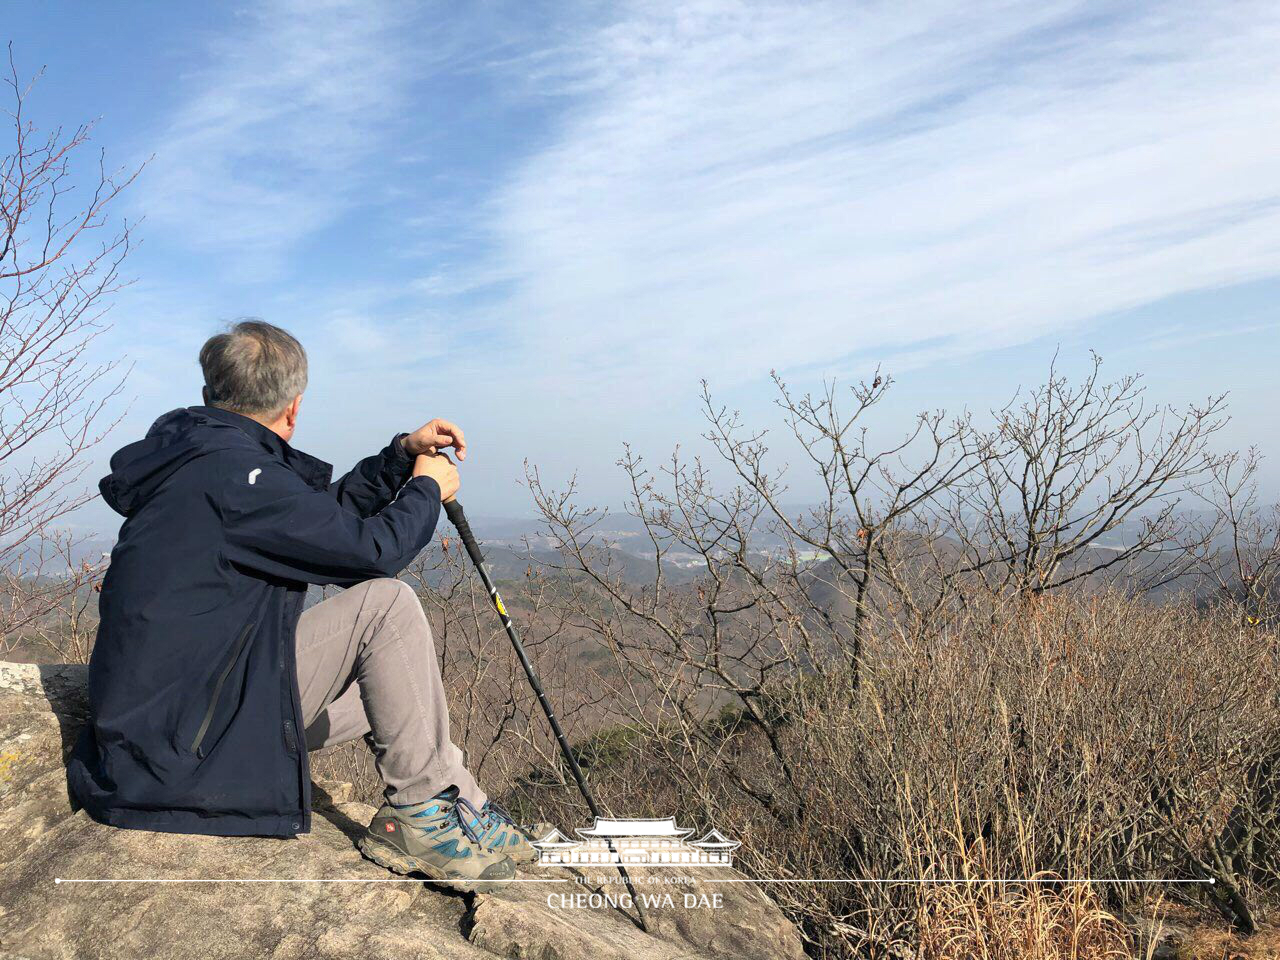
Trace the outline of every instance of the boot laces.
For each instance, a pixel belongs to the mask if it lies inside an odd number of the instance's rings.
[[[480,843],[480,838],[467,818],[462,816],[460,808],[464,806],[474,815],[472,819],[478,819],[475,808],[469,801],[459,796],[453,800],[448,810],[444,815],[444,823],[437,829],[442,829],[447,825],[456,824],[465,836],[474,842]],[[426,817],[429,811],[425,811],[412,815],[416,817]]]
[[[509,812],[495,801],[488,800],[484,809],[486,810],[501,823],[513,826],[516,826],[516,822]]]
[[[465,835],[474,842],[481,843],[480,835],[476,833],[473,825],[481,822],[480,813],[471,802],[460,796],[455,800],[451,815],[457,821]],[[459,811],[464,807],[469,813],[470,817],[464,817]]]

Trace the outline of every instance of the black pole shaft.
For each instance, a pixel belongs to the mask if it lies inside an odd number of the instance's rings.
[[[444,502],[445,513],[455,528],[485,587],[519,659],[532,689],[543,709],[559,747],[580,792],[594,817],[601,818],[602,814],[540,682],[493,580],[485,560],[460,503],[455,499]],[[617,866],[639,915],[641,927],[647,930],[643,908],[624,866],[620,862]]]

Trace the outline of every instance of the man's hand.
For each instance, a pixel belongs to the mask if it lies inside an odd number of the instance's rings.
[[[427,454],[437,454],[440,450],[450,447],[455,448],[458,461],[466,460],[466,445],[462,429],[447,420],[437,418],[432,420],[414,432],[405,436],[402,441],[403,448],[409,456],[415,457]]]
[[[455,498],[460,486],[460,479],[457,468],[445,453],[417,455],[412,476],[428,476],[435,480],[440,487],[442,503]]]

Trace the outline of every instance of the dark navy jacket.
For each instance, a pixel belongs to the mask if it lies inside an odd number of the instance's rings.
[[[144,439],[117,451],[99,488],[109,505],[126,517],[102,587],[100,626],[90,665],[90,718],[68,766],[71,795],[96,819],[115,826],[173,832],[227,835],[292,835],[310,830],[310,782],[295,666],[295,632],[308,583],[348,585],[399,573],[429,542],[440,513],[440,488],[430,477],[411,478],[411,462],[397,439],[331,486],[331,466],[296,450],[258,422],[214,407],[195,407],[171,411],[155,422]]]

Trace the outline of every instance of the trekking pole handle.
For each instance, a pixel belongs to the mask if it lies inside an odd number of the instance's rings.
[[[449,520],[456,529],[464,547],[474,563],[479,566],[485,562],[477,541],[471,529],[462,506],[455,497],[443,503],[444,510]]]

